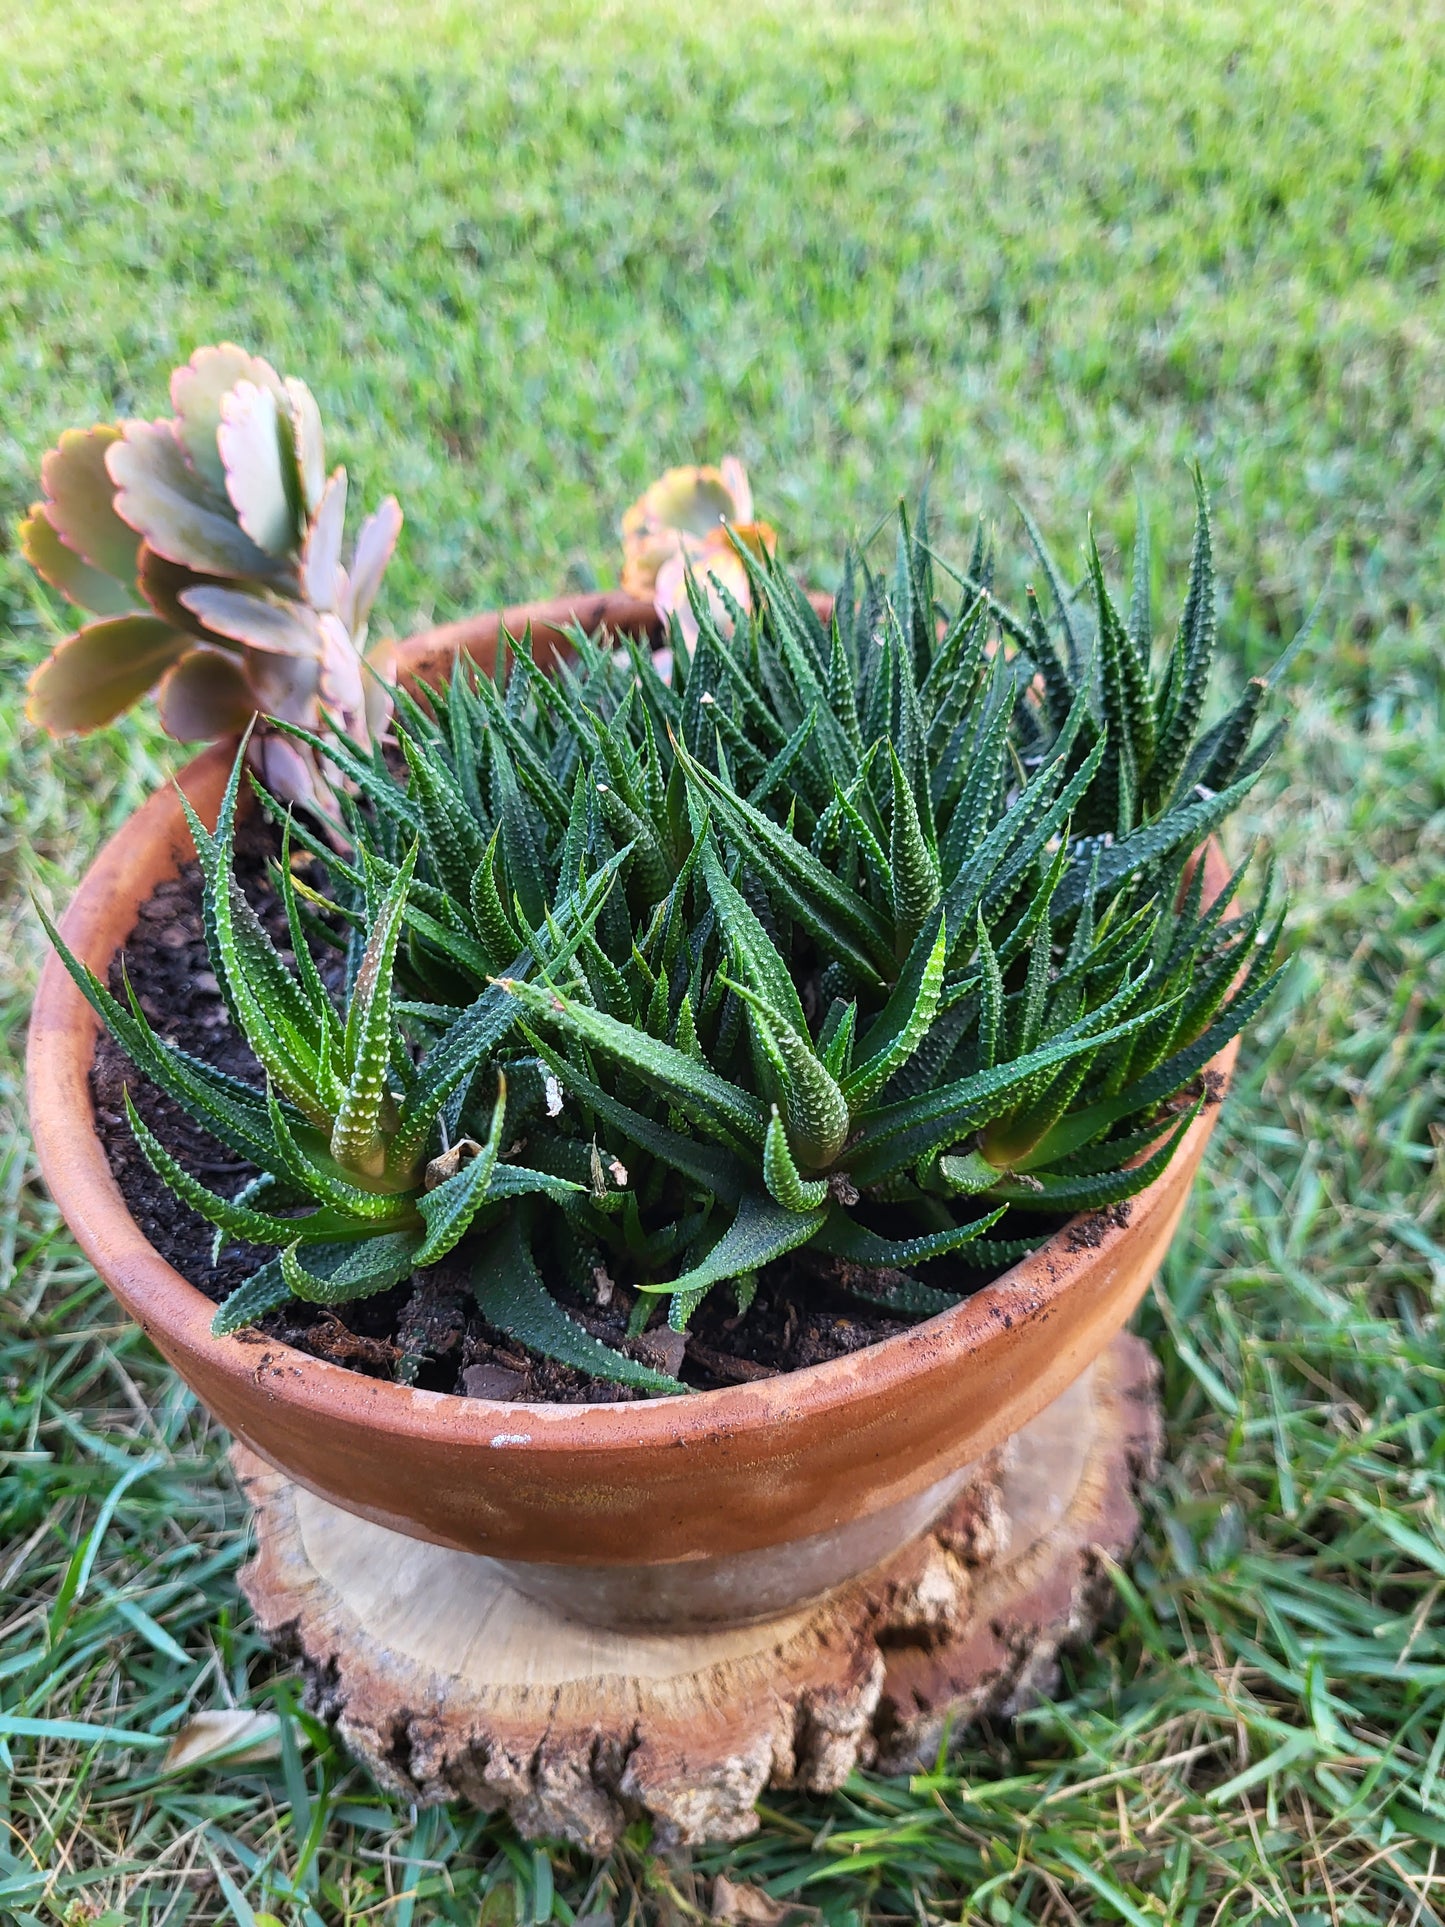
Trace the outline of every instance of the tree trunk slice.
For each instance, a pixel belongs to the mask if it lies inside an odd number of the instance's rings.
[[[393,1793],[422,1804],[462,1798],[485,1810],[506,1809],[524,1837],[561,1837],[601,1854],[634,1817],[651,1815],[659,1845],[735,1840],[756,1828],[755,1802],[767,1786],[834,1791],[857,1764],[900,1772],[932,1760],[947,1725],[1015,1713],[1054,1682],[1059,1645],[1093,1630],[1112,1593],[1100,1556],[1124,1557],[1138,1528],[1135,1490],[1157,1464],[1160,1430],[1154,1358],[1139,1338],[1120,1335],[1087,1374],[987,1461],[962,1497],[913,1545],[826,1599],[764,1624],[681,1635],[594,1630],[519,1593],[490,1560],[413,1540],[345,1513],[290,1481],[241,1444],[232,1447],[233,1466],[256,1515],[257,1554],[239,1576],[262,1629],[279,1649],[300,1656],[312,1709],[335,1722],[345,1743]]]

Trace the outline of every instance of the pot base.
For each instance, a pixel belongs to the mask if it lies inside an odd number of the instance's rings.
[[[997,1452],[921,1538],[821,1601],[759,1624],[683,1632],[594,1630],[520,1591],[493,1561],[407,1538],[338,1510],[236,1445],[232,1462],[256,1513],[257,1553],[240,1578],[264,1632],[302,1658],[312,1708],[337,1721],[342,1738],[388,1788],[419,1804],[462,1798],[486,1810],[505,1808],[525,1837],[562,1837],[600,1854],[638,1814],[650,1814],[659,1846],[737,1839],[757,1826],[753,1805],[768,1784],[832,1792],[858,1763],[898,1772],[929,1762],[947,1725],[1016,1711],[1049,1686],[1060,1644],[1092,1629],[1111,1596],[1098,1555],[1124,1556],[1138,1527],[1134,1491],[1157,1462],[1160,1429],[1154,1357],[1138,1338],[1120,1335],[1086,1375]]]

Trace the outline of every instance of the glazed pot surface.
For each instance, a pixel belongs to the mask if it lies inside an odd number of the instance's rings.
[[[371,1378],[253,1333],[218,1339],[209,1330],[215,1306],[151,1247],[125,1206],[95,1129],[89,1075],[98,1022],[54,956],[47,960],[32,1019],[29,1068],[31,1111],[43,1175],[79,1242],[114,1293],[225,1428],[311,1491],[370,1521],[448,1547],[542,1567],[632,1568],[739,1559],[801,1540],[834,1540],[849,1529],[863,1566],[875,1560],[891,1514],[917,1532],[957,1486],[959,1474],[1057,1399],[1128,1320],[1164,1255],[1218,1111],[1207,1105],[1162,1176],[1134,1200],[1127,1222],[1064,1227],[1045,1246],[952,1310],[862,1351],[760,1382],[682,1397],[589,1406],[521,1405],[429,1392]],[[71,949],[102,976],[135,924],[139,905],[194,856],[178,796],[167,787],[135,814],[96,858],[61,925]],[[199,756],[178,779],[200,816],[213,824],[233,750],[218,744]],[[406,662],[434,674],[458,640],[485,655],[498,621],[492,617],[408,644]],[[572,605],[533,605],[547,643],[570,609],[591,614],[606,598]],[[1228,871],[1217,848],[1207,852],[1207,894],[1221,889]],[[630,626],[643,626],[646,608],[632,604]],[[626,621],[625,598],[604,612]],[[1233,1046],[1212,1067],[1228,1074]]]

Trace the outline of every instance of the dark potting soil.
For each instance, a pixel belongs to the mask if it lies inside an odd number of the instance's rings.
[[[643,1396],[534,1355],[485,1323],[467,1288],[464,1245],[453,1258],[380,1295],[332,1308],[290,1302],[258,1321],[258,1334],[380,1378],[400,1377],[422,1388],[504,1400],[585,1403]],[[628,1341],[625,1334],[634,1296],[601,1273],[595,1304],[561,1288],[557,1298],[591,1334],[702,1390],[753,1381],[834,1358],[898,1333],[916,1322],[863,1308],[805,1254],[764,1269],[752,1307],[740,1318],[731,1293],[719,1289],[704,1300],[687,1335],[662,1327]],[[140,1151],[126,1122],[123,1092],[128,1086],[140,1115],[171,1154],[216,1192],[231,1197],[256,1173],[139,1074],[121,1048],[103,1031],[97,1043],[91,1078],[98,1129],[117,1183],[139,1228],[172,1266],[218,1304],[249,1276],[271,1251],[230,1242],[212,1259],[214,1231],[158,1178]],[[144,903],[123,953],[124,972],[156,1031],[193,1055],[260,1087],[260,1068],[225,1007],[203,940],[199,865],[191,864]],[[285,917],[267,871],[279,848],[271,826],[254,818],[237,832],[237,875],[279,949],[289,949]],[[317,963],[333,984],[339,980],[340,954],[318,945]],[[975,1288],[984,1279],[959,1267],[955,1289]],[[111,969],[111,989],[124,995],[121,959]]]

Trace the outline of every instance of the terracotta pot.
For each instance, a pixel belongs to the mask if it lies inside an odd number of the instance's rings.
[[[1081,1375],[1137,1307],[1168,1246],[1218,1111],[1211,1104],[1193,1125],[1166,1172],[1135,1200],[1126,1226],[1064,1228],[1038,1251],[952,1310],[860,1352],[764,1381],[683,1397],[590,1406],[500,1404],[385,1383],[258,1336],[212,1337],[213,1304],[155,1251],[126,1209],[95,1128],[89,1078],[98,1022],[54,956],[48,959],[35,1003],[28,1050],[31,1117],[43,1176],[83,1250],[126,1309],[224,1426],[278,1468],[346,1510],[414,1537],[505,1561],[519,1585],[598,1623],[694,1624],[748,1619],[798,1603],[862,1571],[913,1538],[962,1489],[977,1461],[1035,1417]],[[134,927],[139,905],[194,855],[178,799],[170,786],[153,796],[98,854],[62,923],[70,947],[102,976]],[[506,612],[510,628],[529,618],[548,652],[568,618],[651,631],[651,607],[623,597],[591,597]],[[436,676],[459,645],[488,658],[502,620],[494,616],[416,637],[403,652],[407,674]],[[184,770],[179,782],[204,820],[213,823],[233,750],[217,744]],[[1222,888],[1227,868],[1215,848],[1207,855],[1209,891]],[[1227,1077],[1233,1045],[1213,1065]]]

